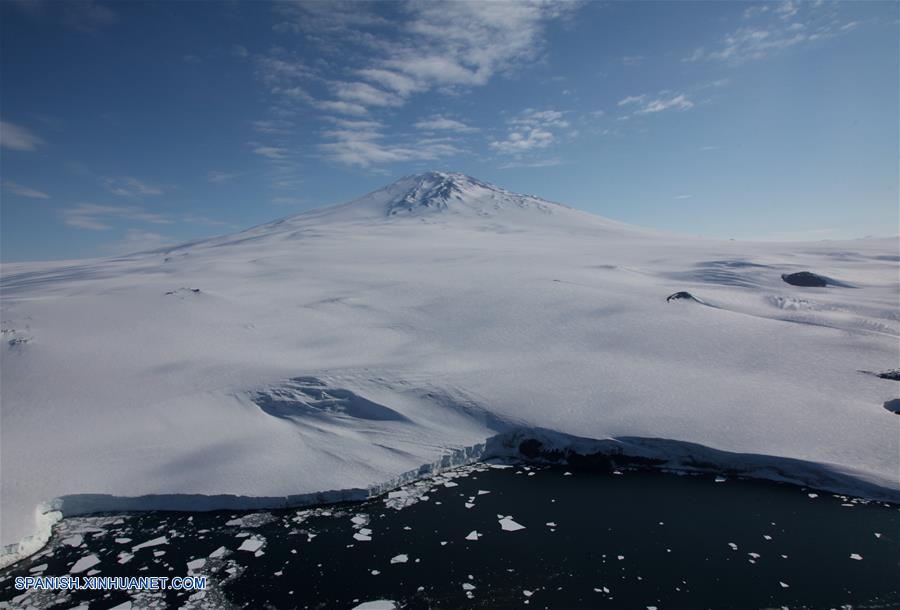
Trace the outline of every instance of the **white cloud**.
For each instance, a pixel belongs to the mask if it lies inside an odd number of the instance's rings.
[[[505,138],[491,141],[489,147],[503,154],[518,155],[540,149],[547,148],[557,141],[557,131],[569,128],[570,124],[564,117],[562,112],[551,110],[538,111],[531,109],[527,109],[508,121],[510,128]]]
[[[672,95],[667,98],[660,98],[648,101],[640,109],[636,111],[636,114],[656,113],[671,109],[684,110],[692,108],[694,104],[685,94]]]
[[[398,95],[372,86],[366,83],[360,82],[334,82],[331,85],[337,97],[344,101],[358,104],[364,106],[398,106],[403,104],[403,99]]]
[[[453,142],[438,138],[423,138],[394,143],[387,142],[378,122],[360,121],[344,121],[340,128],[323,131],[323,136],[329,140],[319,146],[326,157],[346,165],[367,168],[376,164],[422,160],[433,160],[458,154],[462,152]]]
[[[542,110],[527,109],[508,121],[510,128],[505,139],[490,141],[490,147],[498,152],[519,158],[524,154],[551,146],[558,140],[557,135],[559,131],[568,129],[571,125],[564,117],[564,113],[554,110]],[[532,160],[532,165],[541,162]]]
[[[198,56],[194,54],[187,54],[183,56],[183,60],[186,64],[193,65],[198,65],[202,63],[202,59]]]
[[[353,73],[363,80],[358,82],[340,82],[332,85],[339,100],[365,107],[401,106],[411,94],[442,87],[467,87],[484,85],[496,74],[506,73],[536,58],[543,48],[543,31],[547,22],[570,13],[577,8],[578,3],[542,0],[524,0],[519,2],[478,2],[466,1],[441,3],[407,2],[391,5],[401,18],[388,21],[375,13],[376,4],[337,2],[302,2],[280,5],[276,8],[287,19],[278,28],[304,33],[308,39],[331,51],[343,54],[343,59],[359,62]],[[284,80],[286,73],[294,79],[315,77],[310,68],[283,64],[286,60],[275,57],[260,58],[262,79],[269,84]],[[309,100],[322,109],[344,112],[327,100]],[[395,29],[396,36],[383,36],[386,27]],[[364,114],[359,108],[353,107],[352,114]],[[350,52],[361,47],[365,52]]]
[[[247,48],[242,45],[236,44],[232,46],[232,54],[237,57],[243,58],[247,58],[249,55]]]
[[[498,169],[532,168],[555,167],[563,164],[562,160],[558,158],[550,158],[546,159],[542,159],[534,161],[529,161],[525,162],[519,161],[510,161],[499,166]]]
[[[645,58],[640,55],[635,55],[633,56],[625,56],[621,58],[622,63],[627,66],[632,66],[640,64]]]
[[[688,110],[696,105],[683,93],[675,93],[664,91],[659,93],[657,98],[651,99],[645,94],[634,96],[629,96],[619,101],[618,106],[623,106],[636,105],[637,109],[633,113],[633,115],[639,115],[656,113],[672,109],[683,110]],[[626,121],[632,115],[624,115],[617,118],[617,120]]]
[[[2,182],[3,189],[20,196],[31,198],[46,199],[50,198],[49,195],[41,191],[4,179]]]
[[[476,128],[468,125],[460,121],[437,115],[428,119],[424,119],[417,122],[414,125],[417,129],[425,131],[448,131],[460,133],[471,133],[480,131]]]
[[[806,44],[842,33],[854,27],[844,28],[834,20],[833,7],[823,7],[822,3],[786,0],[778,4],[768,4],[748,7],[744,12],[744,19],[752,25],[743,25],[725,36],[715,45],[710,48],[699,47],[681,60],[687,62],[710,61],[721,61],[736,63],[763,59],[789,48]]]
[[[365,68],[356,72],[365,79],[378,84],[385,88],[393,90],[398,94],[405,97],[420,90],[424,87],[414,79],[399,73],[384,69],[376,68]]]
[[[449,95],[484,85],[498,75],[508,75],[540,57],[543,50],[546,24],[575,12],[579,3],[550,0],[524,0],[517,2],[485,2],[467,1],[434,3],[411,1],[389,5],[391,19],[380,16],[388,5],[356,2],[299,2],[279,4],[275,9],[284,19],[276,29],[303,34],[305,43],[317,45],[324,53],[322,62],[305,61],[278,48],[254,58],[259,79],[273,97],[275,108],[286,117],[295,112],[298,100],[323,113],[345,115],[344,122],[328,117],[337,127],[322,131],[321,151],[336,162],[361,167],[403,161],[436,159],[460,153],[459,145],[451,140],[437,138],[425,139],[397,132],[388,135],[379,121],[367,118],[406,104],[414,95],[436,90]],[[524,150],[549,145],[555,138],[553,131],[570,127],[562,115],[531,118],[533,123],[511,122],[508,137],[494,145],[497,150]],[[415,128],[426,133],[465,134],[479,131],[464,120],[437,115],[416,121]],[[254,152],[278,160],[289,154],[283,147],[259,144]],[[279,133],[261,125],[256,128],[265,133]]]
[[[256,57],[256,69],[258,77],[267,85],[271,87],[277,92],[279,88],[289,87],[301,81],[315,77],[315,72],[308,67],[302,60],[288,56],[271,55],[269,56],[261,55]]]
[[[259,120],[251,122],[256,132],[268,134],[285,134],[289,132],[292,127],[294,127],[294,123],[290,121],[282,119],[275,119],[271,120]]]
[[[117,219],[158,224],[169,224],[174,221],[166,215],[148,212],[144,208],[137,206],[125,206],[103,205],[88,203],[82,203],[61,212],[65,224],[73,227],[91,230],[106,230],[111,228],[110,222]]]
[[[495,140],[490,143],[491,147],[500,152],[508,154],[516,154],[530,151],[536,149],[545,148],[551,145],[555,140],[554,134],[542,128],[534,128],[510,132],[505,140]]]
[[[0,147],[12,150],[25,151],[35,151],[43,144],[42,140],[31,132],[27,128],[4,121],[0,121]]]
[[[683,200],[692,198],[692,195],[688,194],[682,194],[674,197],[674,199],[679,200]]]
[[[258,145],[253,149],[253,153],[269,159],[276,160],[285,159],[288,155],[288,150],[281,147]]]
[[[640,103],[646,99],[646,95],[642,95],[636,96],[628,96],[619,101],[617,105],[621,107],[626,105]]]
[[[367,114],[367,109],[363,106],[359,104],[342,101],[321,101],[315,103],[315,106],[320,109],[326,111],[330,111],[359,116]]]
[[[107,190],[116,195],[130,197],[162,195],[163,191],[158,187],[147,184],[133,177],[106,177],[101,180],[101,183]]]

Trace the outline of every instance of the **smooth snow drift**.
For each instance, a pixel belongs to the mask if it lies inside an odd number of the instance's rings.
[[[884,371],[898,367],[898,239],[805,243],[752,243],[691,239],[643,230],[528,196],[517,195],[459,174],[430,173],[406,178],[353,202],[298,215],[232,235],[120,258],[63,263],[6,264],[2,268],[2,508],[0,535],[7,561],[40,545],[57,507],[67,512],[109,508],[124,497],[156,494],[137,506],[179,507],[252,506],[335,489],[346,498],[498,434],[533,429],[637,447],[685,453],[704,446],[708,457],[748,454],[784,458],[785,470],[814,484],[816,471],[898,496],[898,418],[882,405],[898,397],[898,382],[859,371]],[[819,288],[788,286],[780,275],[807,269],[844,284]],[[697,299],[665,300],[681,290]]]

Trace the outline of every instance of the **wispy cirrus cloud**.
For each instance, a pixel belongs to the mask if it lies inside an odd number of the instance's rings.
[[[111,193],[120,196],[130,197],[151,196],[161,195],[163,192],[161,188],[146,183],[133,177],[124,176],[126,177],[106,177],[101,180],[101,185]]]
[[[49,195],[43,192],[17,183],[3,179],[2,182],[2,188],[7,191],[23,197],[41,199],[50,199]]]
[[[329,158],[346,165],[364,168],[383,163],[423,160],[434,160],[459,154],[463,151],[452,141],[445,138],[415,138],[403,137],[389,141],[378,125],[348,127],[328,130],[323,134],[328,140],[320,145],[320,150]]]
[[[72,207],[61,210],[64,223],[70,226],[83,229],[100,231],[112,228],[111,222],[115,220],[123,220],[157,224],[170,224],[175,221],[168,216],[162,214],[150,212],[139,206],[122,206],[87,203],[81,203]]]
[[[680,110],[686,110],[694,107],[695,104],[683,93],[679,93],[650,100],[643,104],[641,108],[636,111],[636,114],[644,114],[661,112],[667,110],[673,109]]]
[[[846,32],[855,28],[857,23],[853,21],[843,23],[837,13],[839,3],[807,2],[797,2],[793,0],[784,0],[778,3],[768,3],[750,6],[742,12],[745,23],[724,36],[713,45],[697,48],[683,58],[683,62],[720,61],[735,64],[764,59],[790,48],[808,44]]]
[[[424,131],[440,132],[473,133],[480,130],[461,121],[437,115],[430,118],[417,121],[414,125],[417,129]]]
[[[250,143],[253,148],[253,153],[271,160],[282,160],[287,158],[289,151],[285,148],[273,146],[268,146]]]
[[[412,97],[434,90],[455,95],[470,88],[483,86],[499,75],[508,75],[540,57],[544,47],[544,33],[548,23],[574,13],[579,3],[548,0],[526,0],[519,2],[458,2],[430,3],[411,1],[390,5],[391,19],[382,16],[386,5],[361,3],[303,1],[276,5],[275,9],[282,19],[275,29],[299,33],[327,55],[335,55],[335,61],[309,62],[278,48],[254,58],[257,74],[273,100],[273,113],[284,119],[297,112],[297,102],[321,113],[358,119],[383,118],[384,113],[406,105]],[[418,159],[435,159],[461,152],[460,142],[443,138],[422,138],[399,131],[346,126],[342,129],[324,130],[318,149],[327,157],[342,163],[364,167],[379,164]],[[417,121],[414,126],[420,132],[461,136],[478,132],[462,119],[437,115]],[[289,141],[268,143],[265,147],[281,149],[293,147]],[[535,142],[543,136],[540,130],[529,136]]]
[[[43,140],[37,136],[25,127],[5,121],[0,121],[0,147],[11,150],[22,151],[35,151],[44,144]]]
[[[636,107],[631,115],[623,115],[617,118],[620,120],[626,120],[631,116],[659,113],[668,110],[687,110],[693,108],[695,104],[686,93],[678,93],[663,91],[653,98],[645,94],[625,97],[616,104],[620,107]]]

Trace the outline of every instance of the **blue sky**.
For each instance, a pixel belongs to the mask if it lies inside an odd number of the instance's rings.
[[[0,258],[7,262],[111,255],[223,233],[363,194],[404,175],[430,169],[452,170],[627,222],[690,234],[735,238],[829,239],[898,234],[898,4],[894,2],[780,2],[392,3],[122,2],[10,0],[0,3],[0,175],[2,179]]]

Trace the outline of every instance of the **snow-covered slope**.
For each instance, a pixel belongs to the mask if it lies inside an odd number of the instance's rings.
[[[122,497],[158,494],[126,506],[212,507],[276,503],[278,498],[341,489],[349,496],[500,433],[533,429],[552,442],[579,437],[631,452],[693,456],[722,467],[898,497],[900,419],[882,405],[899,394],[897,382],[868,374],[898,367],[898,240],[802,243],[752,243],[691,239],[645,231],[535,198],[517,195],[458,174],[431,173],[409,177],[355,201],[276,221],[241,233],[127,257],[53,264],[10,264],[2,266],[2,372],[0,534],[6,553],[24,553],[40,541],[17,544],[49,521],[39,504],[63,496],[62,510],[122,507]],[[781,273],[810,270],[853,287],[800,288],[782,282]],[[688,291],[698,299],[665,300],[675,291]]]

